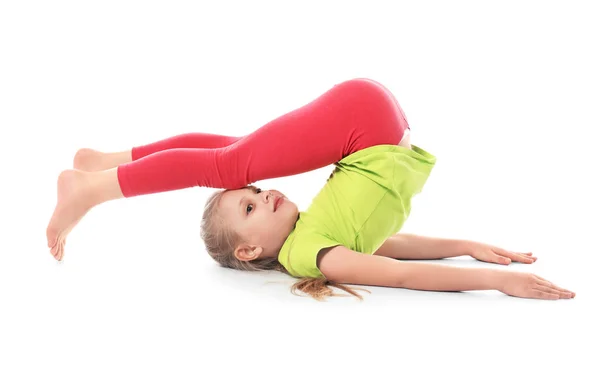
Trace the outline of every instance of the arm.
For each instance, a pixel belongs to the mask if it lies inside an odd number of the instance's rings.
[[[464,240],[440,238],[428,237],[404,233],[398,233],[388,238],[372,255],[383,256],[398,259],[438,259],[465,255],[469,255],[468,250],[468,241]]]
[[[427,237],[403,233],[397,233],[386,240],[373,254],[398,259],[437,259],[467,255],[481,261],[507,265],[514,261],[529,264],[533,263],[538,259],[531,252],[527,253],[511,251],[495,246],[474,241],[453,239]]]
[[[574,293],[559,287],[542,278],[532,274],[484,268],[462,268],[437,264],[402,262],[391,258],[360,253],[340,245],[322,250],[317,257],[317,266],[327,279],[339,283],[393,287],[434,291],[498,290],[507,294],[520,297],[548,299],[569,298],[574,297]]]
[[[318,254],[317,265],[327,279],[340,283],[347,283],[361,285],[370,285],[392,287],[398,287],[422,290],[449,291],[498,289],[498,270],[483,268],[460,268],[437,264],[403,262],[387,257],[375,256],[354,251],[340,245],[323,250]]]

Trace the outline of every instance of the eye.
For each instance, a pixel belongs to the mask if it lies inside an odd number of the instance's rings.
[[[263,191],[261,190],[263,189],[258,188],[256,188],[255,191],[257,194]],[[253,204],[249,204],[246,209],[246,213],[248,214],[248,207],[251,207],[252,205]]]

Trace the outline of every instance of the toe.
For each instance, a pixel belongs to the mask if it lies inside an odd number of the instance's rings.
[[[49,248],[53,248],[56,245],[57,241],[58,234],[55,230],[48,228],[46,233],[47,235],[47,243]]]
[[[64,256],[64,248],[66,243],[66,239],[62,241],[60,245],[60,249],[58,257],[58,261],[62,261]]]
[[[58,260],[60,256],[60,252],[62,248],[62,241],[61,239],[57,239],[56,243],[50,250],[51,254],[53,255],[56,260]]]

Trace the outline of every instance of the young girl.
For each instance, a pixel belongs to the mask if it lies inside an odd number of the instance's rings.
[[[302,279],[291,287],[293,293],[297,288],[319,300],[334,294],[328,284],[363,298],[343,283],[440,291],[453,291],[495,289],[512,296],[547,299],[573,298],[573,293],[533,274],[484,268],[459,268],[450,266],[400,261],[396,259],[429,259],[468,255],[476,259],[505,265],[511,262],[532,263],[537,260],[529,253],[519,253],[472,241],[430,238],[397,233],[411,212],[411,198],[421,191],[436,161],[433,155],[410,142],[408,122],[402,109],[390,91],[374,80],[359,78],[339,83],[311,102],[270,122],[248,135],[239,137],[204,133],[188,133],[116,153],[103,153],[90,149],[80,149],[74,157],[74,169],[61,172],[58,178],[57,204],[46,231],[48,246],[56,260],[63,260],[66,236],[90,209],[109,200],[199,186],[226,189],[209,196],[202,218],[201,234],[208,252],[221,266],[244,270],[277,270]],[[277,190],[264,191],[251,184],[257,181],[307,172],[332,164],[336,165],[331,175],[306,211],[299,212],[297,206]]]

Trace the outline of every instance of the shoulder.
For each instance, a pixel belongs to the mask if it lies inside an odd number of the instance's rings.
[[[297,277],[323,277],[323,274],[318,270],[317,259],[318,254],[322,249],[335,246],[340,244],[337,240],[326,234],[318,231],[310,225],[301,224],[290,234],[280,250],[278,256],[278,260],[286,269],[290,275]]]

